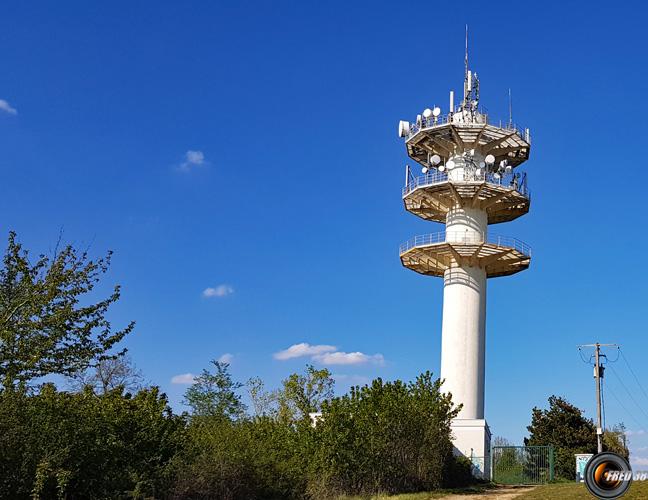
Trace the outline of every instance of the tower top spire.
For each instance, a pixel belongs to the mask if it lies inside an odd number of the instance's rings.
[[[462,109],[471,113],[471,114],[478,109],[477,108],[479,101],[479,81],[476,73],[473,73],[469,68],[469,55],[468,32],[468,26],[466,23],[465,30],[465,58],[464,63],[465,63],[464,86],[464,97],[462,105]]]
[[[466,24],[465,27],[465,81],[467,81],[468,77],[468,70],[469,72],[468,65],[469,56],[468,47],[468,24]]]

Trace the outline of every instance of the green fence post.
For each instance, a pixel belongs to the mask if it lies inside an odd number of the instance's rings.
[[[553,446],[549,446],[549,464],[550,468],[549,475],[550,482],[554,482],[554,448]]]

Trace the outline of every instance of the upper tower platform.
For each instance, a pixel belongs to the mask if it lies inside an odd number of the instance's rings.
[[[490,124],[487,113],[479,107],[479,78],[468,69],[466,61],[463,102],[458,106],[454,106],[454,92],[450,92],[449,112],[444,115],[439,107],[428,108],[418,115],[414,123],[403,121],[399,122],[399,134],[405,141],[408,156],[422,166],[423,177],[413,175],[409,165],[406,169],[406,182],[403,191],[403,199],[406,210],[424,219],[444,223],[448,212],[456,205],[487,211],[488,224],[507,222],[527,213],[530,205],[530,196],[526,174],[516,171],[517,167],[529,158],[531,143],[529,130],[514,124],[510,115],[508,124]]]
[[[464,109],[463,104],[459,109],[444,116],[428,117],[419,115],[415,124],[401,126],[401,135],[405,138],[408,155],[418,163],[429,168],[437,166],[429,162],[432,156],[437,155],[443,159],[472,150],[480,152],[482,156],[493,155],[495,164],[505,161],[512,167],[518,166],[529,158],[530,146],[530,135],[528,129],[523,129],[511,123],[497,126],[488,123],[488,115],[478,110]]]

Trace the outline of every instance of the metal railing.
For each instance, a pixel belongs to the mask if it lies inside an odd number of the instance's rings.
[[[530,193],[528,187],[527,174],[522,172],[513,172],[502,175],[497,179],[493,173],[483,171],[479,174],[475,171],[464,169],[463,173],[457,172],[452,174],[452,183],[473,182],[485,182],[490,184],[510,187],[527,198],[530,198]],[[420,187],[430,186],[449,182],[449,177],[447,173],[434,170],[424,175],[410,178],[407,184],[402,190],[402,195],[406,196],[414,190]]]
[[[494,446],[491,452],[492,456],[491,465],[491,478],[494,482],[502,484],[544,484],[554,480],[554,450],[552,446]]]
[[[482,126],[489,123],[488,114],[485,110],[481,109],[475,116],[479,118],[472,122],[453,122],[453,114],[448,114],[437,117],[426,118],[421,116],[420,122],[415,122],[410,124],[410,132],[404,139],[407,141],[421,130],[454,123],[458,125],[467,126]],[[527,129],[517,124],[511,122],[502,124],[500,120],[498,127],[507,130],[514,131],[522,139],[530,143],[530,133],[527,133]]]
[[[448,232],[445,231],[416,236],[399,246],[399,254],[401,255],[413,248],[443,243],[460,244],[479,244],[486,243],[503,248],[512,248],[526,256],[531,256],[531,250],[530,246],[518,239],[511,237],[496,235],[488,235],[484,238],[484,234],[472,232],[458,232],[454,231]]]

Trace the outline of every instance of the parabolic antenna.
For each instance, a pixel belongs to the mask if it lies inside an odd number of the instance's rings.
[[[446,167],[450,170],[454,168],[455,168],[455,162],[452,160],[448,160],[450,161],[446,162]]]
[[[398,131],[399,137],[406,137],[410,132],[410,123],[406,121],[400,120],[399,125]]]
[[[423,111],[423,117],[428,118],[431,116],[432,116],[433,112],[431,109],[427,108]]]
[[[440,172],[444,172],[446,167],[444,166],[446,165],[440,165],[438,168],[438,169]]]
[[[441,113],[441,109],[439,107],[435,107],[432,111],[432,115],[435,117],[438,117]]]
[[[441,158],[439,155],[435,154],[431,156],[429,160],[431,164],[435,165],[435,166],[441,163]]]
[[[423,167],[422,169],[422,173],[425,174],[427,173],[429,169],[427,168],[429,167]]]
[[[492,154],[488,154],[485,158],[485,163],[489,165],[493,165],[495,162],[495,158]]]

